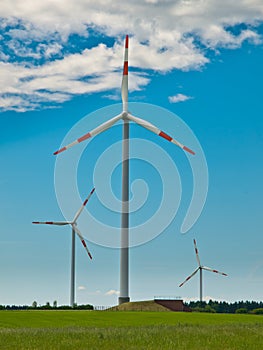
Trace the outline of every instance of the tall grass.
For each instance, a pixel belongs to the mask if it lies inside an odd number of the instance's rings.
[[[240,350],[262,350],[263,346],[262,336],[263,332],[263,317],[251,315],[224,315],[212,314],[157,312],[103,312],[73,311],[29,311],[7,312],[0,312],[0,349],[24,350],[35,349],[43,350],[62,349],[118,349],[149,349],[180,350],[184,349],[211,350],[227,350],[231,349]]]

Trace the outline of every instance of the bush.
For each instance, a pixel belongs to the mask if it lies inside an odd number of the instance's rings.
[[[258,308],[251,311],[252,314],[261,315],[263,314],[263,308]]]
[[[205,308],[205,312],[214,313],[216,313],[216,310],[209,305],[206,305]]]
[[[204,307],[198,307],[192,308],[190,309],[194,312],[203,312],[210,313],[214,313],[217,311],[211,307],[212,306],[207,305]]]
[[[238,308],[240,309],[236,309],[235,313],[238,314],[244,314],[248,313],[248,310],[245,308]]]

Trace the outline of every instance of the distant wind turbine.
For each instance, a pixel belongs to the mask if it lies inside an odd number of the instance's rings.
[[[196,243],[196,241],[194,238],[194,243],[196,258],[198,263],[198,267],[191,275],[187,277],[185,281],[180,284],[179,287],[181,287],[189,280],[199,271],[200,271],[200,302],[202,302],[202,270],[206,270],[212,272],[226,276],[227,276],[227,274],[222,272],[220,272],[214,269],[207,267],[201,265],[200,260]]]
[[[71,263],[71,276],[70,303],[71,307],[73,307],[75,302],[75,233],[77,234],[81,241],[91,260],[92,256],[80,231],[77,227],[77,220],[87,203],[89,199],[95,190],[95,188],[94,187],[88,196],[85,200],[80,208],[76,213],[72,221],[68,221],[56,222],[50,221],[42,222],[34,221],[33,224],[37,224],[56,225],[60,226],[71,225],[72,229],[72,242]]]
[[[122,79],[121,92],[123,107],[122,113],[105,122],[76,140],[53,153],[56,155],[75,145],[103,132],[108,129],[117,122],[122,119],[123,121],[123,132],[122,155],[122,203],[121,226],[121,243],[120,266],[120,289],[119,304],[130,301],[129,294],[129,122],[131,121],[141,126],[174,144],[186,151],[194,155],[195,153],[190,149],[168,135],[149,122],[134,116],[128,111],[128,46],[129,38],[126,34],[124,57],[123,74]]]

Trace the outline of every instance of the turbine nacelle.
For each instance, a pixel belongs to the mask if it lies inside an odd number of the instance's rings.
[[[129,119],[129,113],[124,111],[123,111],[121,115],[122,116],[121,119],[124,120],[124,121]]]

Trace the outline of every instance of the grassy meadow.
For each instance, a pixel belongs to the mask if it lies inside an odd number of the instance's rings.
[[[216,314],[194,313],[115,311],[54,311],[32,310],[30,311],[0,311],[0,350],[13,349],[18,350],[41,349],[45,350],[60,349],[106,349],[145,349],[180,350],[184,349],[221,350],[233,349],[238,350],[263,350],[263,317],[255,315]]]

